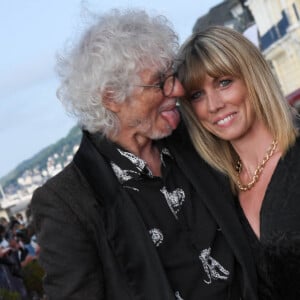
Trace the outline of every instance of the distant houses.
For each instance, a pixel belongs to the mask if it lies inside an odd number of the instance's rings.
[[[80,135],[77,137],[78,143],[74,143],[73,139],[70,145],[62,143],[60,147],[55,146],[57,152],[53,153],[47,157],[42,159],[47,161],[37,160],[35,166],[25,170],[7,186],[4,189],[0,184],[0,216],[9,217],[19,212],[24,212],[31,200],[33,192],[50,178],[54,176],[70,163],[79,146]],[[66,139],[66,143],[68,143],[69,139]]]

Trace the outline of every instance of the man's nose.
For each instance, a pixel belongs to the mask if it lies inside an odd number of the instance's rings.
[[[173,97],[182,97],[185,93],[185,91],[183,85],[181,83],[178,79],[179,78],[175,78],[174,86],[173,91],[171,95]]]

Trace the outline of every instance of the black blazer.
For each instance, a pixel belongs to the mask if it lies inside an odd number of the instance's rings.
[[[84,134],[80,147],[73,160],[62,172],[47,182],[43,187],[36,190],[32,200],[32,209],[37,231],[38,241],[41,247],[40,261],[47,273],[44,284],[49,300],[97,299],[118,300],[137,299],[174,300],[174,294],[170,287],[156,250],[139,214],[126,192],[120,186],[110,166],[99,153],[86,134]],[[229,187],[222,177],[211,169],[194,151],[184,128],[180,127],[166,142],[179,165],[191,181],[224,233],[233,249],[240,268],[244,299],[251,300],[256,299],[256,280],[254,266],[248,245],[235,211],[233,200]]]

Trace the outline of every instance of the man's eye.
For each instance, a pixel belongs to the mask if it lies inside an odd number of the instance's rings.
[[[203,92],[201,91],[194,91],[196,92],[191,93],[189,97],[189,100],[192,102],[196,100],[200,100],[199,99],[203,94]]]
[[[161,87],[163,85],[164,79],[164,78],[160,76],[160,77],[155,80],[153,85],[158,86],[156,87]]]
[[[225,80],[220,80],[220,82],[219,82],[221,87],[226,87],[232,83],[232,80],[230,79],[223,79]]]

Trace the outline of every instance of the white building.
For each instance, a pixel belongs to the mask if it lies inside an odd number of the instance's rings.
[[[300,0],[247,0],[245,4],[248,6],[255,20],[259,34],[260,48],[265,57],[270,63],[281,85],[282,90],[288,101],[300,110]]]

